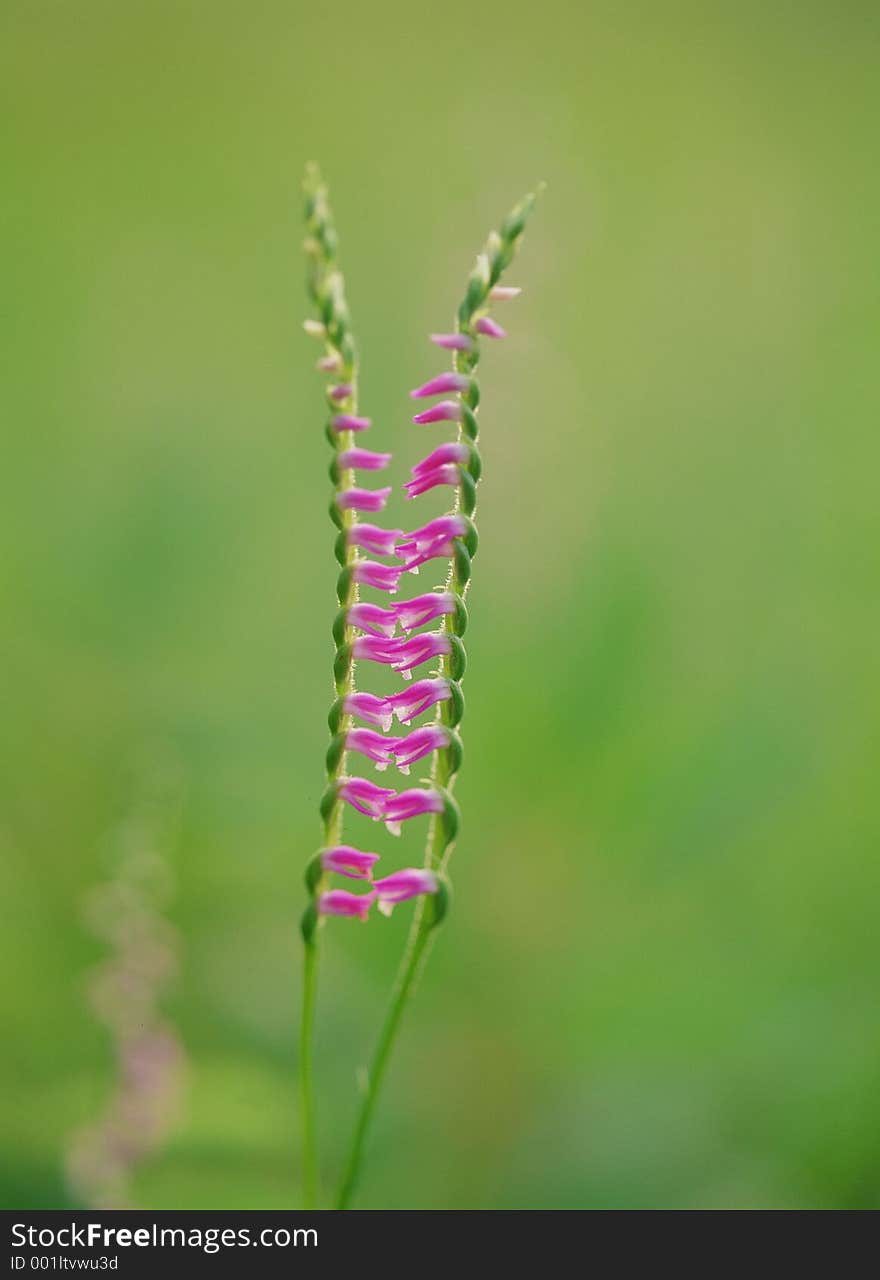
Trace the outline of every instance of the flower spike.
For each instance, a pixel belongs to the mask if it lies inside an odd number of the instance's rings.
[[[327,917],[369,918],[373,904],[386,916],[398,903],[417,898],[408,945],[390,1009],[367,1080],[365,1095],[336,1208],[347,1209],[357,1177],[368,1124],[403,1007],[425,958],[428,935],[445,917],[452,893],[445,870],[459,827],[459,811],[451,791],[463,757],[458,729],[465,707],[460,684],[465,668],[466,595],[478,544],[474,518],[482,463],[477,445],[480,390],[476,376],[481,339],[507,336],[488,312],[492,304],[518,297],[520,289],[499,283],[517,249],[536,196],[527,196],[488,239],[471,272],[452,332],[430,334],[433,345],[451,353],[452,366],[410,391],[412,400],[445,397],[413,416],[414,424],[456,423],[456,438],[442,443],[415,465],[404,489],[410,500],[441,485],[452,489],[452,510],[407,533],[362,522],[358,516],[384,510],[391,489],[365,489],[354,483],[356,473],[385,471],[392,455],[356,446],[354,438],[372,424],[358,410],[358,363],[338,255],[338,241],[324,185],[313,167],[306,177],[306,252],[309,262],[308,289],[317,313],[303,327],[324,344],[316,368],[329,379],[324,390],[330,410],[325,433],[334,453],[329,473],[335,488],[329,512],[338,531],[334,549],[340,568],[336,590],[339,608],[331,631],[337,647],[333,667],[337,695],[328,717],[332,737],[326,755],[327,784],[319,805],[325,828],[322,849],[307,863],[306,886],[311,897],[300,926],[306,949],[302,1027],[300,1037],[304,1196],[306,1209],[316,1208],[317,1180],[311,1057],[319,936]],[[424,867],[398,869],[372,882],[377,855],[342,841],[347,807],[399,834],[403,823],[424,814],[430,821]],[[404,573],[414,573],[435,558],[449,561],[445,584],[389,606],[359,600],[360,587],[396,594]],[[415,667],[433,660],[437,664],[431,675],[385,697],[356,688],[357,664],[365,660],[384,664],[408,682]],[[392,767],[404,775],[421,759],[432,757],[429,783],[399,791],[350,773],[347,760],[355,753],[384,770]],[[366,883],[367,893],[329,887],[333,874]],[[433,719],[396,737],[391,734],[393,719],[407,726],[430,709]],[[395,558],[395,565],[364,557]]]

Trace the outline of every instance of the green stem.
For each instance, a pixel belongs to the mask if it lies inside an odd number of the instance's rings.
[[[368,1131],[403,1012],[417,977],[431,931],[431,924],[422,908],[418,925],[412,937],[380,1035],[369,1070],[366,1090],[361,1105],[336,1205],[340,1211],[349,1207],[359,1176]]]
[[[300,1043],[300,1091],[303,1171],[302,1175],[303,1193],[303,1206],[307,1211],[317,1208],[319,1176],[318,1171],[312,1057],[312,1045],[317,986],[317,940],[305,943]]]

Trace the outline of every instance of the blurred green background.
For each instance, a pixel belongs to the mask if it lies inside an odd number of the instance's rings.
[[[171,1137],[139,1170],[132,1193],[143,1207],[288,1208],[299,1199],[295,1064],[302,865],[317,843],[335,597],[321,387],[303,331],[300,171],[317,158],[331,185],[375,446],[396,450],[395,482],[441,430],[411,428],[407,390],[443,367],[425,332],[447,326],[484,235],[540,177],[550,184],[510,278],[526,291],[501,317],[512,335],[484,359],[482,538],[471,598],[462,835],[453,864],[457,900],[404,1029],[372,1140],[360,1207],[868,1207],[880,1201],[880,1019],[878,1015],[878,381],[877,124],[880,9],[870,3],[735,3],[353,4],[5,0],[1,20],[4,447],[0,500],[3,1036],[0,1094],[3,1205],[36,1208],[71,1204],[62,1164],[70,1134],[99,1113],[114,1083],[112,1045],[84,1002],[84,976],[107,952],[83,922],[83,897],[108,874],[108,848],[154,767],[172,770],[180,796],[165,853],[175,870],[182,971],[165,1004],[189,1056],[188,1100]],[[389,922],[335,922],[326,932],[318,1041],[323,1157],[329,1182],[338,1170],[364,1062],[409,920],[406,906]],[[422,823],[398,845],[365,823],[347,832],[402,863],[419,858]],[[393,522],[415,518],[395,496]]]

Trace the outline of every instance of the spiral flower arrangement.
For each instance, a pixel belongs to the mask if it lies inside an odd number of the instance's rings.
[[[304,1204],[311,1209],[318,1203],[318,1182],[312,1070],[312,1048],[320,927],[328,917],[368,918],[374,905],[384,915],[411,897],[418,900],[403,961],[371,1064],[337,1201],[340,1210],[348,1207],[357,1182],[367,1133],[398,1026],[434,931],[447,914],[451,893],[447,866],[461,818],[451,791],[463,758],[459,727],[464,710],[466,599],[477,547],[476,502],[482,467],[478,445],[479,386],[476,375],[482,338],[503,339],[507,334],[489,312],[493,304],[515,298],[521,290],[498,283],[521,239],[537,194],[528,195],[489,237],[469,278],[453,332],[430,334],[431,342],[451,355],[451,367],[409,393],[415,400],[440,398],[412,419],[416,425],[455,424],[456,438],[438,445],[414,467],[404,487],[409,500],[442,486],[452,489],[451,510],[413,530],[387,529],[359,518],[383,511],[392,487],[366,488],[358,484],[358,473],[385,471],[392,457],[354,443],[372,424],[359,412],[357,355],[338,258],[338,242],[325,187],[316,169],[308,169],[305,181],[309,293],[318,314],[303,326],[325,347],[316,368],[327,376],[328,440],[333,450],[330,474],[334,489],[329,513],[338,531],[335,549],[340,568],[337,589],[339,608],[333,627],[335,699],[329,717],[331,740],[327,754],[327,785],[320,804],[324,830],[323,846],[307,865],[309,901],[302,922],[305,955],[300,1054]],[[429,826],[424,865],[373,876],[379,855],[342,842],[345,806],[383,822],[394,835],[408,819],[428,814]],[[391,764],[405,775],[417,761],[431,759],[428,784],[399,791],[350,772],[350,756],[368,759],[382,772]],[[386,665],[407,683],[400,691],[384,697],[356,687],[356,666],[362,660]],[[394,602],[402,579],[434,561],[447,561],[446,581],[434,590]],[[381,605],[360,599],[360,588],[379,590],[390,602]],[[365,893],[335,886],[334,875],[365,883]],[[436,660],[436,670],[413,681],[415,669]],[[411,731],[397,737],[390,733],[394,720]],[[411,725],[429,710],[434,718],[416,728]]]

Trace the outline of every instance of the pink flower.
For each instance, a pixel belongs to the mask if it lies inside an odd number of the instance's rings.
[[[411,687],[391,696],[385,700],[402,725],[407,723],[438,702],[449,700],[452,696],[447,679],[440,677],[416,681]]]
[[[475,327],[479,333],[492,338],[501,339],[507,337],[506,331],[487,315],[477,320]]]
[[[437,394],[443,394],[451,392],[464,392],[470,385],[470,379],[465,375],[454,372],[445,372],[410,392],[411,398],[415,399],[428,397]]]
[[[342,703],[342,711],[344,715],[357,717],[369,723],[378,725],[386,732],[391,728],[393,717],[393,710],[388,700],[367,692],[355,692],[344,696]]]
[[[432,788],[415,788],[398,793],[391,793],[391,797],[385,802],[382,814],[386,827],[391,834],[400,835],[402,821],[426,814],[442,813],[444,809],[444,801],[439,792]]]
[[[392,750],[398,769],[406,774],[412,764],[434,751],[446,747],[449,743],[449,730],[438,724],[431,724],[414,730],[405,737],[393,739],[394,745]]]
[[[452,463],[464,465],[468,463],[471,455],[468,445],[462,442],[452,441],[439,446],[412,468],[412,475],[416,476],[435,469],[440,466]]]
[[[384,771],[390,762],[398,739],[391,737],[387,737],[370,729],[356,728],[349,731],[346,736],[346,749],[358,752],[376,763],[377,770]]]
[[[428,409],[414,416],[412,421],[417,424],[428,424],[443,421],[460,421],[462,417],[462,405],[460,401],[443,400]]]
[[[338,492],[336,499],[337,506],[342,510],[350,510],[372,512],[376,512],[383,509],[392,490],[391,486],[374,491],[353,487]]]
[[[444,349],[470,352],[473,348],[473,340],[468,336],[461,333],[446,334],[440,333],[435,333],[429,335],[431,341],[436,345]]]
[[[393,594],[397,591],[399,579],[403,571],[403,567],[391,566],[386,566],[370,560],[359,560],[352,567],[352,578],[361,585],[370,586]]]
[[[443,485],[458,486],[461,480],[460,469],[457,465],[445,465],[429,470],[421,471],[403,485],[409,499],[413,499],[437,486]]]
[[[396,543],[403,535],[403,531],[398,529],[386,530],[372,524],[364,522],[356,522],[348,532],[348,541],[350,545],[358,547],[371,554],[380,555],[393,555],[396,551]]]
[[[436,656],[447,655],[451,652],[451,642],[449,636],[443,632],[436,633],[421,633],[396,642],[396,654],[390,662],[392,669],[400,672],[404,678],[409,678],[409,671]]]
[[[415,572],[422,563],[434,558],[451,556],[454,552],[453,538],[464,536],[468,527],[465,518],[459,515],[446,515],[435,519],[404,537],[399,543],[396,550],[404,559],[403,571]]]
[[[489,298],[494,301],[504,301],[511,300],[519,296],[522,292],[522,287],[497,285],[490,290]]]
[[[346,624],[373,635],[391,637],[395,633],[397,621],[397,613],[395,609],[386,609],[372,603],[358,602],[348,608],[346,615]]]
[[[331,425],[336,432],[347,431],[360,432],[368,429],[371,425],[371,419],[367,417],[353,415],[344,413],[338,414],[331,419]]]
[[[398,655],[400,640],[393,638],[388,639],[374,635],[357,637],[352,644],[352,654],[356,659],[372,661],[380,663],[393,664]]]
[[[396,795],[393,789],[383,788],[368,780],[359,777],[343,778],[338,787],[338,796],[358,811],[377,820],[383,816],[386,798]]]
[[[337,457],[338,467],[343,470],[354,468],[373,471],[386,469],[392,458],[392,454],[375,452],[361,448],[353,447],[339,453]]]
[[[377,906],[381,913],[390,916],[394,906],[410,898],[426,894],[435,894],[438,890],[438,879],[432,871],[425,869],[408,868],[376,881],[374,891],[378,899]]]
[[[318,371],[328,373],[335,373],[341,368],[342,364],[341,358],[336,354],[331,354],[320,358],[316,363],[316,367]]]
[[[332,400],[340,402],[345,400],[352,396],[353,392],[353,387],[349,384],[340,384],[329,388],[329,395]]]
[[[332,890],[318,896],[317,903],[317,908],[319,915],[357,916],[363,921],[367,919],[370,907],[377,896],[375,891],[362,895],[357,895],[344,890]]]
[[[373,852],[363,852],[350,845],[337,845],[323,850],[320,856],[321,867],[326,871],[343,875],[350,878],[367,880],[371,878],[371,868],[381,855]]]
[[[395,605],[393,611],[397,621],[404,631],[410,631],[441,616],[455,612],[457,604],[456,596],[450,592],[432,592],[417,596]]]

